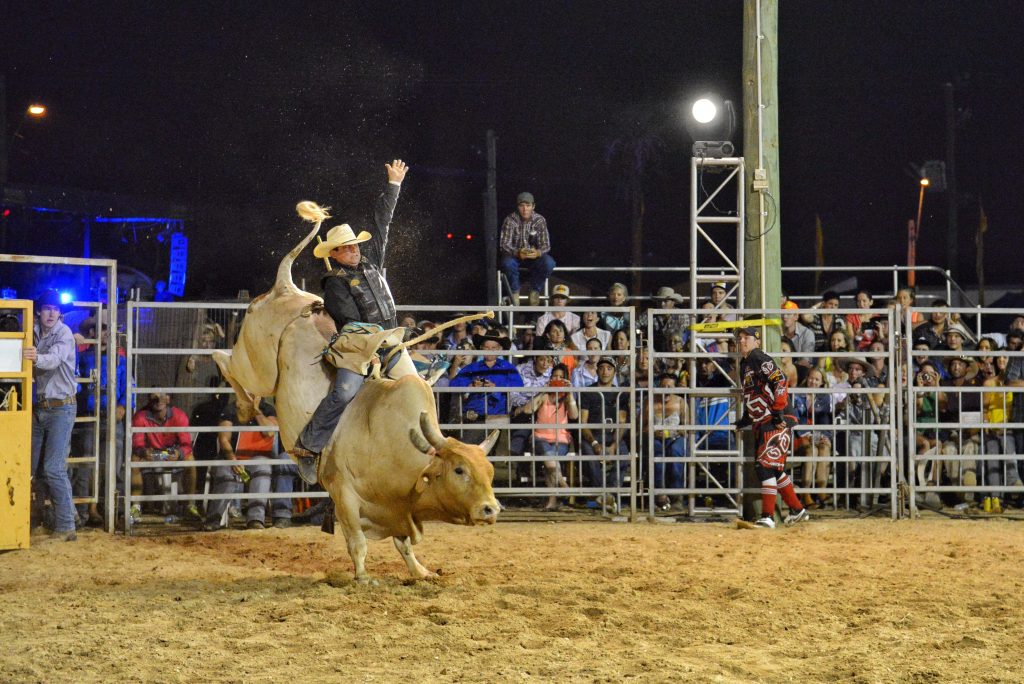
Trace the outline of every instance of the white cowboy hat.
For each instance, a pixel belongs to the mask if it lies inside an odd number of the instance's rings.
[[[342,246],[358,244],[367,241],[371,239],[371,234],[365,230],[360,232],[357,236],[348,224],[341,224],[330,229],[327,234],[326,240],[318,244],[314,249],[314,256],[318,258],[327,257],[332,249]]]

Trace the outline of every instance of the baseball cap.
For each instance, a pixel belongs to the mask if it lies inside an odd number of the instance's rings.
[[[570,298],[569,289],[568,285],[562,284],[558,284],[553,287],[551,291],[551,297],[557,297],[555,296],[565,297],[566,299]]]
[[[609,365],[614,369],[616,366],[615,360],[611,357],[607,356],[603,356],[597,361],[597,365],[605,364]]]
[[[522,203],[535,204],[534,196],[529,192],[521,192],[517,197],[517,204]]]

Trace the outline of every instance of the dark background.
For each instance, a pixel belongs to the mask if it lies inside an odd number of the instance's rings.
[[[188,206],[191,247],[187,292],[192,297],[232,297],[240,288],[260,293],[272,282],[276,261],[305,232],[292,207],[303,198],[333,206],[337,221],[367,226],[371,200],[384,180],[383,162],[398,156],[412,165],[393,224],[389,277],[399,303],[484,303],[482,205],[486,128],[497,131],[499,220],[513,208],[516,193],[530,189],[552,230],[553,253],[561,265],[628,265],[630,217],[617,150],[622,143],[645,140],[645,264],[686,265],[690,143],[680,114],[686,98],[710,89],[741,103],[742,4],[737,0],[655,2],[294,3],[290,9],[278,2],[180,3],[2,3],[0,57],[7,82],[8,136],[30,100],[40,99],[51,108],[46,121],[26,123],[10,154],[10,181],[134,195]],[[1022,186],[1024,10],[1019,2],[832,2],[785,0],[779,19],[782,254],[784,265],[813,265],[815,215],[823,220],[828,265],[905,263],[906,221],[916,213],[918,185],[907,166],[945,156],[942,82],[956,83],[960,235],[957,271],[961,283],[974,281],[974,238],[981,199],[989,219],[987,281],[1017,284]],[[918,263],[945,266],[946,197],[927,194]],[[22,232],[10,226],[8,249],[37,254],[66,253],[68,237],[57,231]],[[159,279],[167,266],[144,250],[121,254],[97,238],[93,256],[116,256]],[[296,276],[319,277],[323,266],[307,256],[296,269]],[[476,238],[446,240],[447,232]]]

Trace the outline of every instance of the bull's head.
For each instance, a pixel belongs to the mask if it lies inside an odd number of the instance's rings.
[[[444,521],[466,524],[494,524],[500,507],[494,496],[492,488],[495,467],[485,458],[498,439],[498,431],[493,431],[481,445],[467,444],[453,438],[445,438],[427,412],[420,413],[420,429],[410,429],[410,440],[421,452],[433,455],[433,459],[421,473],[414,490],[421,496],[416,505],[425,513],[424,519],[436,517]]]

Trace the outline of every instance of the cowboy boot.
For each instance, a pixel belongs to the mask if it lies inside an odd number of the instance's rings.
[[[316,485],[318,481],[318,476],[319,454],[310,451],[300,446],[296,446],[288,452],[295,462],[301,479],[308,484],[312,485]]]

